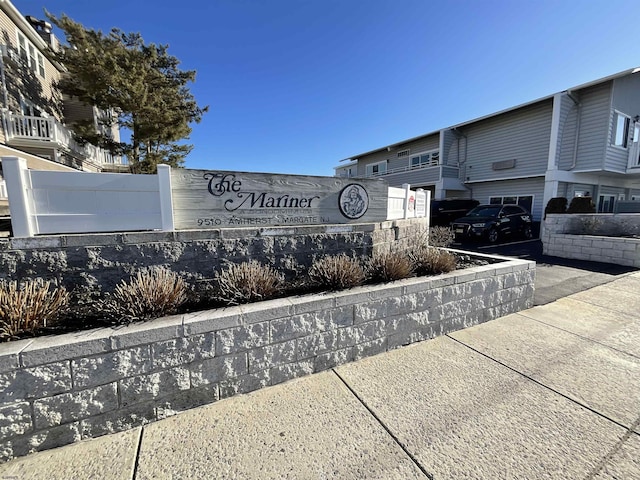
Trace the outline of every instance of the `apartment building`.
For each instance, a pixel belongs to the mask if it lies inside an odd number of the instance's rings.
[[[555,197],[592,196],[599,212],[612,212],[620,201],[640,201],[640,68],[634,68],[521,105],[346,158],[335,169],[335,176],[382,177],[393,187],[409,182],[413,187],[431,190],[434,199],[457,198],[472,198],[484,203],[517,203],[530,210],[535,220],[540,220],[548,199]]]
[[[58,42],[49,23],[31,16],[21,14],[9,0],[0,0],[0,107],[2,119],[0,130],[0,155],[19,156],[26,158],[30,168],[54,170],[73,169],[94,172],[126,171],[127,167],[122,158],[94,146],[77,142],[74,138],[69,127],[79,120],[93,120],[98,130],[100,116],[105,114],[94,107],[83,104],[73,99],[63,97],[53,84],[64,74],[64,67],[56,62],[52,54],[58,47]],[[5,215],[7,200],[6,187],[0,166],[0,216]],[[108,132],[115,140],[119,139],[119,131],[115,128]]]

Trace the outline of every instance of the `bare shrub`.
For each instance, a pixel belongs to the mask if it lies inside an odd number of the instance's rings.
[[[140,271],[127,282],[121,281],[101,304],[104,314],[109,318],[117,323],[126,323],[138,320],[147,320],[175,313],[180,306],[187,300],[187,287],[181,276],[165,268],[156,268],[148,270]]]
[[[456,257],[451,253],[432,246],[418,245],[409,252],[409,257],[413,264],[415,270],[418,275],[431,275],[450,272],[456,269]]]
[[[363,266],[357,259],[350,257],[343,253],[338,255],[330,256],[325,256],[314,261],[308,272],[309,279],[313,286],[334,290],[349,288],[362,284],[365,279],[365,272]]]
[[[450,227],[440,226],[429,227],[428,245],[435,247],[449,247],[454,242],[455,238],[453,231]]]
[[[405,252],[387,252],[374,255],[368,263],[367,268],[368,277],[374,282],[385,282],[402,279],[412,276],[414,272],[413,264]]]
[[[68,308],[69,300],[69,294],[63,286],[51,288],[51,281],[31,280],[20,284],[14,281],[8,282],[4,281],[0,282],[0,339],[11,339],[22,333],[32,334],[41,328],[53,325]]]
[[[229,264],[219,272],[215,273],[216,289],[216,299],[228,305],[234,305],[264,300],[275,297],[282,289],[284,285],[284,276],[271,267],[253,260],[237,264]]]

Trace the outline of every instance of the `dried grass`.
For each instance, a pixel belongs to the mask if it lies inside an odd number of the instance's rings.
[[[350,288],[360,285],[365,281],[365,271],[360,261],[345,254],[331,256],[325,256],[315,260],[309,270],[308,275],[312,285],[323,289],[336,290]]]
[[[369,261],[367,267],[367,273],[370,280],[374,282],[387,282],[407,278],[413,275],[414,271],[413,265],[409,257],[403,252],[387,252],[374,255]]]
[[[229,305],[235,305],[265,300],[277,296],[284,287],[284,276],[273,268],[254,260],[237,264],[229,264],[221,271],[215,274],[216,290],[215,299]]]
[[[445,248],[451,246],[455,239],[455,235],[450,227],[440,226],[429,227],[428,245],[435,247],[443,247]]]
[[[413,265],[417,275],[431,275],[445,273],[452,271],[456,269],[456,257],[451,253],[432,246],[424,245],[418,245],[409,252],[409,256]]]
[[[148,270],[140,271],[127,282],[121,281],[102,303],[102,308],[105,315],[116,323],[127,323],[138,320],[147,320],[175,313],[180,306],[187,300],[187,288],[183,279],[177,274],[165,268],[157,268]]]
[[[45,327],[52,326],[67,309],[69,302],[69,294],[64,287],[52,287],[50,281],[34,280],[19,284],[14,281],[8,282],[4,281],[0,282],[0,339],[11,339],[23,333],[33,334],[38,330]]]

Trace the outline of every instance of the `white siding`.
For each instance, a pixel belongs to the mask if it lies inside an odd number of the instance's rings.
[[[366,165],[374,164],[383,161],[387,161],[387,170],[409,168],[412,154],[439,149],[439,134],[436,133],[420,139],[400,145],[388,151],[386,149],[367,155],[358,158],[358,168],[357,172],[358,176],[366,176]],[[410,148],[410,155],[397,158],[397,153]]]
[[[552,111],[552,100],[548,99],[529,106],[472,124],[461,129],[467,138],[465,178],[462,180],[475,181],[542,175],[547,170]],[[515,160],[515,167],[503,170],[492,170],[493,162],[508,161]]]
[[[575,140],[575,134],[577,126],[577,114],[580,114],[578,141],[576,156],[576,165],[573,171],[596,170],[603,168],[605,149],[608,139],[608,133],[610,118],[611,82],[607,82],[582,91],[576,94],[580,103],[580,108],[572,107],[568,110],[563,131],[560,153],[559,168],[565,170],[571,169],[574,156]]]
[[[489,182],[467,185],[471,190],[471,198],[475,199],[483,203],[489,203],[490,197],[499,196],[517,196],[534,195],[532,213],[533,221],[540,221],[544,210],[543,200],[544,188],[544,177],[537,177],[514,180],[509,180]]]

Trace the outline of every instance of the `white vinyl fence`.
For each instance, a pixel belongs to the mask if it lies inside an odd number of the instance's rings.
[[[403,188],[389,187],[387,214],[387,220],[429,217],[430,209],[430,191],[425,191],[421,188],[416,191],[411,190],[409,184],[403,184]]]
[[[13,157],[2,157],[3,174],[6,179],[13,232],[15,237],[29,237],[39,234],[62,233],[84,233],[145,230],[173,230],[173,220],[171,200],[170,166],[159,165],[157,175],[138,175],[107,173],[65,172],[28,170],[24,159]]]
[[[159,164],[157,175],[140,175],[108,173],[65,172],[28,170],[24,159],[16,157],[2,157],[2,167],[7,190],[14,237],[30,237],[40,234],[115,232],[152,230],[174,231],[174,224],[171,185],[171,167]],[[401,188],[388,188],[387,220],[429,217],[430,192],[420,189],[412,191],[408,183]]]

